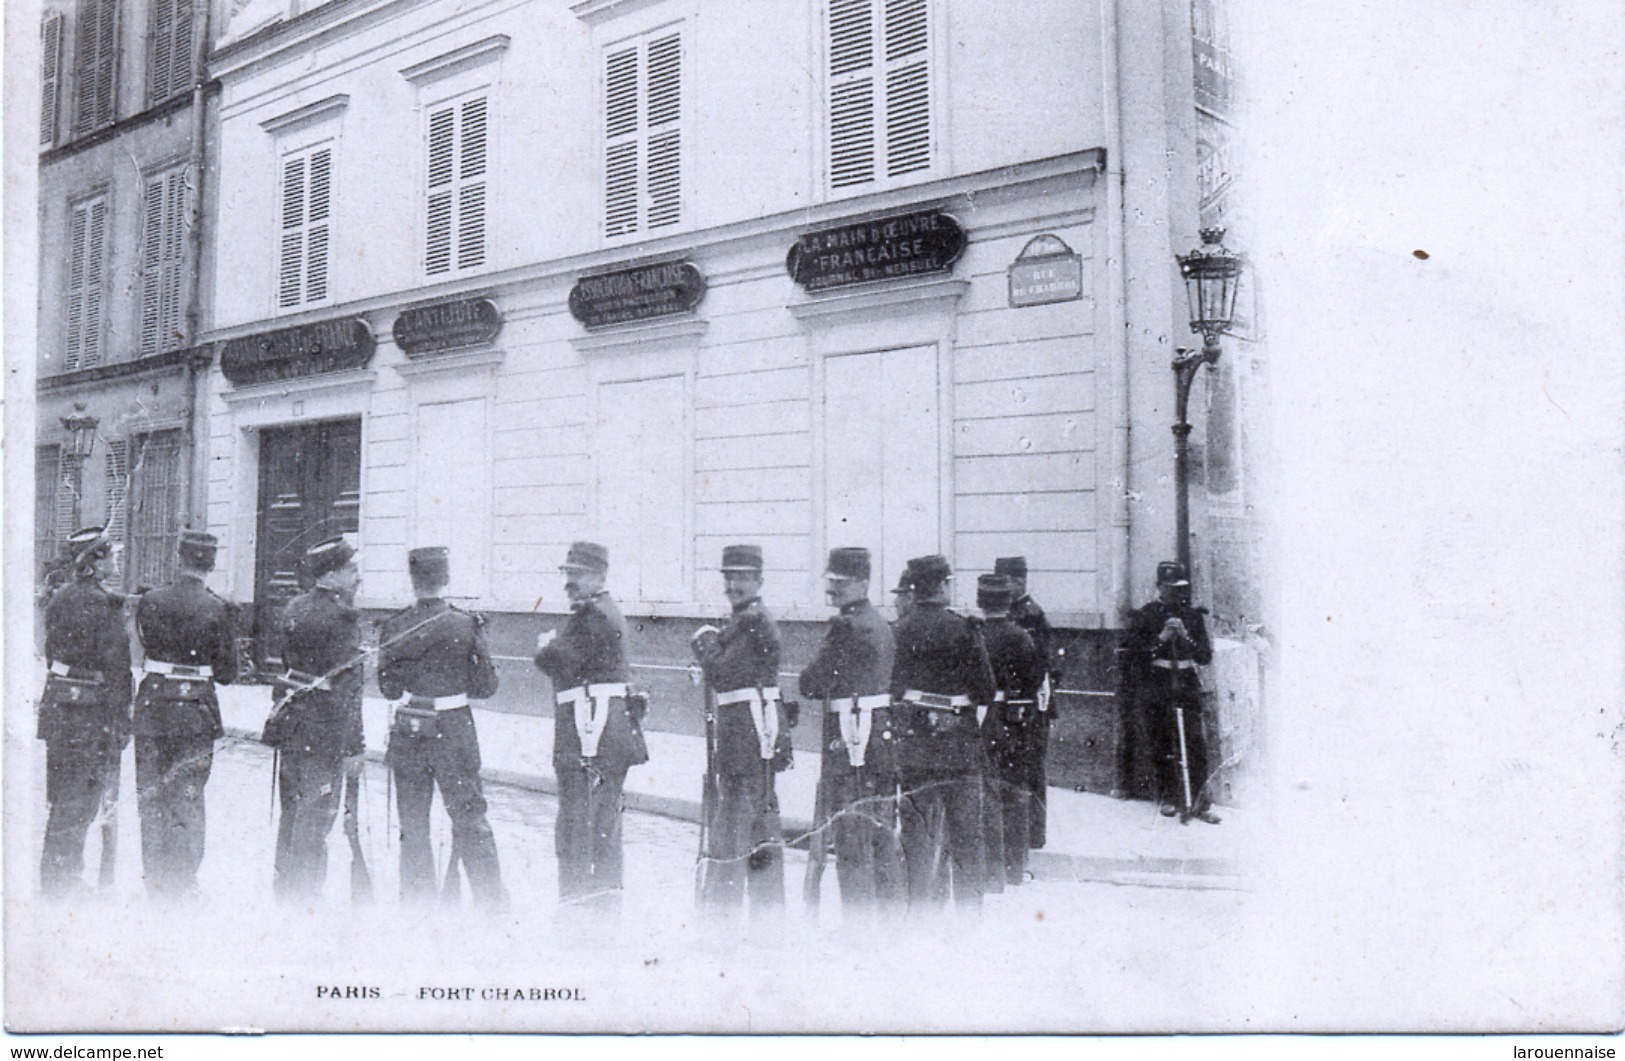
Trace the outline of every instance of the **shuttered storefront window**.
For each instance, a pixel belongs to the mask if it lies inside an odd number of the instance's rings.
[[[331,144],[323,144],[283,156],[281,176],[277,302],[278,308],[290,308],[325,300],[329,294],[329,265],[331,212],[333,184],[333,150]]]
[[[192,80],[193,54],[193,33],[192,0],[153,0],[148,73],[147,105],[155,105],[189,88]]]
[[[77,31],[75,35],[75,61],[76,101],[74,127],[76,133],[83,134],[109,124],[115,119],[116,91],[118,0],[81,0],[78,7]]]
[[[55,370],[68,371],[96,366],[102,361],[104,286],[108,199],[103,195],[74,204],[70,209],[66,326],[63,363]]]
[[[604,71],[604,229],[606,237],[620,237],[676,225],[682,220],[682,33],[668,27],[635,41],[619,44],[606,51]]]
[[[487,96],[481,95],[432,106],[427,112],[427,189],[424,269],[428,276],[442,275],[480,268],[487,263],[486,215],[489,135]]]
[[[932,168],[934,157],[931,111],[930,0],[829,0],[827,12],[828,178],[831,190],[887,182]]]
[[[148,179],[144,187],[140,325],[139,348],[143,355],[176,349],[183,345],[183,287],[187,199],[186,170],[181,168]]]

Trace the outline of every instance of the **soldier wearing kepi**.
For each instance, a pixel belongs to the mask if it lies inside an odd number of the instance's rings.
[[[326,873],[327,839],[337,814],[346,772],[359,772],[364,745],[362,719],[363,668],[359,616],[353,602],[359,579],[354,548],[341,537],[318,544],[307,551],[307,568],[317,581],[313,588],[290,601],[282,614],[283,656],[288,670],[273,685],[276,701],[261,740],[279,750],[278,781],[281,808],[273,880],[275,894],[283,901],[302,901],[320,896]]]
[[[492,910],[505,904],[499,860],[480,777],[480,748],[469,700],[490,698],[498,689],[498,678],[488,650],[481,617],[457,609],[441,598],[449,580],[449,552],[444,546],[411,549],[407,563],[417,603],[385,619],[379,628],[378,685],[383,696],[394,703],[387,758],[395,783],[401,826],[401,895],[408,902],[436,895],[436,873],[430,840],[430,814],[436,785],[452,826],[454,856],[447,873],[455,873],[460,858],[476,904]]]
[[[1211,799],[1207,791],[1208,769],[1206,741],[1202,721],[1202,694],[1198,667],[1212,662],[1212,646],[1205,626],[1204,611],[1188,604],[1189,580],[1182,563],[1160,562],[1157,569],[1158,598],[1133,613],[1125,644],[1130,666],[1136,666],[1141,709],[1154,751],[1160,809],[1165,817],[1180,813],[1182,822],[1192,817],[1215,825],[1221,820],[1211,811]]]
[[[980,908],[984,885],[985,859],[982,834],[984,753],[981,746],[976,708],[993,704],[995,688],[979,623],[949,611],[946,585],[952,571],[945,557],[934,555],[908,561],[913,589],[911,610],[898,621],[894,631],[896,651],[891,687],[901,732],[898,747],[902,792],[902,834],[911,907],[925,907],[939,894],[944,847],[952,866],[953,898],[963,908]]]
[[[1031,797],[1029,808],[1029,846],[1034,849],[1044,848],[1047,840],[1047,750],[1049,730],[1055,715],[1055,692],[1062,678],[1062,651],[1055,641],[1052,629],[1043,610],[1027,592],[1028,566],[1025,556],[997,558],[994,573],[1010,579],[1013,596],[1010,612],[1011,619],[1029,633],[1044,663],[1045,676],[1037,695],[1036,710],[1025,731],[1025,749],[1021,754],[1022,774]]]
[[[216,563],[217,540],[206,532],[182,531],[178,548],[178,572],[175,582],[144,594],[137,610],[137,630],[145,655],[143,678],[135,699],[134,724],[144,875],[148,893],[161,897],[186,897],[196,893],[196,875],[205,852],[205,790],[212,768],[214,742],[224,734],[214,686],[233,682],[235,675],[230,605],[203,584]]]
[[[868,549],[847,547],[830,550],[826,573],[827,598],[838,610],[816,657],[800,676],[800,692],[806,698],[823,701],[823,721],[819,827],[832,827],[842,906],[848,916],[868,913],[878,906],[897,903],[906,894],[901,852],[894,826],[896,817],[896,770],[893,756],[890,681],[895,658],[892,630],[868,598],[872,562]]]
[[[1001,878],[1011,886],[1022,883],[1026,872],[1031,798],[1026,771],[1029,748],[1028,732],[1036,713],[1037,700],[1044,678],[1044,661],[1031,636],[1009,617],[1014,587],[1004,575],[982,575],[978,580],[978,605],[984,616],[983,636],[996,684],[995,702],[985,717],[982,731],[989,759],[988,861],[1000,860],[1000,865],[988,867],[989,881]]]
[[[748,895],[752,917],[778,914],[784,903],[783,853],[778,804],[773,781],[781,734],[788,738],[788,723],[777,682],[781,644],[776,624],[761,602],[763,555],[759,545],[729,545],[723,549],[721,572],[732,615],[721,631],[704,625],[690,643],[712,696],[711,763],[717,800],[707,831],[708,845],[702,902],[721,913],[736,910]]]
[[[605,588],[609,551],[599,543],[577,542],[570,547],[561,569],[573,612],[561,631],[548,631],[540,635],[534,662],[551,680],[556,695],[553,763],[560,792],[555,836],[561,899],[567,902],[589,902],[611,913],[619,910],[622,885],[621,803],[626,770],[649,759],[638,716],[629,701],[626,622]]]
[[[128,637],[122,617],[122,599],[102,586],[116,565],[113,545],[99,526],[76,531],[67,541],[70,580],[54,591],[45,612],[46,652],[49,673],[39,706],[37,737],[46,742],[46,797],[49,809],[40,867],[41,890],[47,896],[58,896],[82,888],[83,850],[88,829],[103,801],[115,800],[118,764],[131,733],[131,658]]]

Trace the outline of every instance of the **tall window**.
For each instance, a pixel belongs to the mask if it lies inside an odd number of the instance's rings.
[[[931,168],[934,152],[931,117],[930,0],[827,0],[828,176],[832,190],[887,181]]]
[[[186,169],[182,167],[147,179],[144,190],[139,348],[142,355],[177,349],[184,341],[182,294],[186,240]]]
[[[138,442],[137,459],[130,479],[128,572],[127,584],[133,587],[156,587],[172,581],[181,521],[182,489],[181,461],[182,457],[181,433],[178,429],[147,434]]]
[[[69,231],[69,258],[64,355],[61,371],[92,367],[100,363],[102,358],[103,309],[104,295],[103,289],[108,205],[106,196],[100,195],[73,205],[70,210]]]
[[[54,12],[45,16],[42,25],[42,80],[40,134],[40,145],[49,145],[55,142],[58,124],[59,90],[61,78],[62,40],[64,20],[60,13]]]
[[[328,278],[333,160],[331,145],[319,145],[285,155],[282,162],[279,227],[280,231],[277,304],[280,309],[326,300],[329,292]]]
[[[124,542],[128,519],[129,489],[130,477],[129,444],[128,440],[109,440],[107,447],[107,453],[104,468],[104,490],[103,525],[110,541],[120,544]]]
[[[157,104],[189,88],[192,80],[193,52],[193,0],[153,0],[147,99],[148,106]]]
[[[116,92],[118,0],[80,0],[75,45],[76,106],[74,128],[76,133],[82,134],[111,123],[115,119]]]
[[[427,172],[425,272],[429,276],[449,274],[484,266],[487,254],[486,219],[488,160],[488,99],[484,94],[432,106],[427,113]]]
[[[42,575],[57,557],[62,539],[66,533],[58,512],[63,465],[61,446],[51,445],[36,448],[35,527],[34,535],[35,569],[37,575]]]
[[[606,236],[617,237],[674,225],[681,220],[682,194],[681,153],[682,131],[682,44],[680,31],[668,27],[635,41],[616,45],[606,52],[604,74],[604,223]]]

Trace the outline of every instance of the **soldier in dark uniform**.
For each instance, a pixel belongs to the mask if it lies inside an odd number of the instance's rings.
[[[145,882],[150,894],[163,897],[185,897],[196,893],[196,877],[205,849],[205,787],[212,769],[214,742],[224,734],[214,686],[235,680],[231,606],[203,584],[216,563],[217,539],[207,533],[183,531],[179,541],[177,578],[170,585],[144,594],[137,609],[137,631],[145,654],[144,677],[137,693],[134,714],[138,792]]]
[[[609,551],[599,543],[577,542],[570,547],[562,570],[573,612],[561,631],[547,631],[540,636],[534,664],[551,678],[556,701],[553,763],[558,782],[559,804],[555,836],[561,899],[568,902],[590,902],[609,912],[618,912],[622,886],[621,808],[626,770],[649,759],[638,718],[629,703],[626,622],[605,588]]]
[[[1030,847],[1034,849],[1044,848],[1047,838],[1047,751],[1049,731],[1055,715],[1056,700],[1054,696],[1063,676],[1062,653],[1043,610],[1027,592],[1028,565],[1025,557],[1006,557],[995,560],[995,573],[1010,579],[1014,599],[1010,609],[1010,618],[1028,632],[1044,662],[1045,677],[1037,695],[1036,711],[1025,732],[1025,749],[1022,753],[1022,772],[1031,797],[1029,809]]]
[[[1154,750],[1159,804],[1163,816],[1179,814],[1215,824],[1221,820],[1212,811],[1206,783],[1208,779],[1207,749],[1202,717],[1201,685],[1197,667],[1211,663],[1212,648],[1202,611],[1188,603],[1189,581],[1184,566],[1176,562],[1161,562],[1157,570],[1158,599],[1133,612],[1124,645],[1128,664],[1136,668],[1139,707]],[[1185,787],[1187,775],[1191,799],[1186,804]],[[1185,767],[1180,766],[1183,749]]]
[[[1023,881],[1027,864],[1031,796],[1027,772],[1030,743],[1028,732],[1037,713],[1037,698],[1045,676],[1044,660],[1030,634],[1009,617],[1014,587],[1004,575],[982,575],[978,581],[978,604],[984,615],[983,635],[996,685],[995,701],[984,720],[983,733],[989,764],[988,860],[1000,859],[1000,866],[989,868],[988,877],[1015,886]]]
[[[290,601],[280,618],[287,672],[274,685],[275,705],[262,739],[279,750],[278,782],[281,807],[273,882],[278,899],[300,901],[320,896],[326,873],[327,837],[336,819],[346,772],[358,773],[364,748],[362,718],[363,661],[359,617],[353,602],[359,579],[354,548],[341,537],[313,546],[307,553],[307,568],[317,581],[314,588]]]
[[[50,897],[82,888],[83,851],[88,828],[104,800],[115,800],[118,764],[131,733],[131,654],[122,612],[123,599],[102,586],[116,566],[114,548],[101,527],[78,530],[67,541],[70,580],[55,590],[45,610],[46,651],[49,673],[39,707],[37,737],[46,742],[46,797],[49,809],[40,868],[41,890]]]
[[[896,765],[892,750],[893,725],[889,687],[894,660],[894,642],[891,628],[868,599],[872,560],[867,549],[844,546],[830,551],[826,573],[827,597],[838,610],[815,659],[800,675],[801,695],[823,703],[820,789],[824,808],[818,826],[833,822],[834,846],[843,909],[848,917],[899,903],[907,893],[897,832]]]
[[[945,557],[934,555],[908,561],[913,590],[911,609],[894,626],[896,653],[891,684],[895,722],[900,730],[897,750],[902,791],[902,835],[911,907],[924,908],[939,894],[944,847],[952,867],[952,888],[957,905],[979,909],[984,888],[985,856],[981,831],[984,763],[976,709],[993,703],[995,688],[979,622],[948,610],[946,583],[952,572]]]
[[[449,579],[449,552],[444,546],[411,549],[407,563],[417,603],[385,619],[380,625],[377,680],[382,696],[395,703],[386,758],[393,775],[401,824],[401,895],[408,902],[436,895],[436,873],[430,840],[430,815],[436,785],[451,823],[453,856],[447,873],[455,873],[460,859],[476,904],[492,910],[505,905],[498,854],[480,778],[481,750],[469,700],[490,698],[498,689],[498,678],[488,650],[481,617],[455,608],[441,598]]]
[[[776,624],[761,602],[763,555],[759,545],[729,545],[723,549],[721,572],[733,615],[721,630],[705,625],[693,636],[692,647],[711,694],[710,706],[713,713],[711,763],[717,800],[707,829],[708,847],[702,902],[721,912],[737,911],[748,895],[752,916],[778,914],[784,905],[783,846],[773,776],[781,734],[788,739],[788,727],[777,681],[781,646]]]

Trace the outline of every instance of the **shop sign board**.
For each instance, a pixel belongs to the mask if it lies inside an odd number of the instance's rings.
[[[1083,273],[1081,257],[1056,236],[1044,235],[1030,240],[1008,269],[1010,307],[1026,307],[1081,299],[1083,291]]]
[[[234,386],[252,385],[362,368],[370,361],[375,349],[375,341],[366,321],[360,318],[348,318],[297,326],[228,340],[221,347],[220,362],[223,373]]]
[[[790,249],[786,264],[792,280],[810,292],[865,283],[949,271],[962,253],[966,243],[965,234],[953,217],[939,210],[929,210],[882,218],[802,234]]]
[[[568,304],[572,315],[588,329],[660,318],[693,310],[706,292],[706,279],[691,262],[675,261],[640,266],[579,278],[569,294]]]
[[[393,326],[393,336],[396,343],[408,357],[416,358],[493,341],[500,332],[503,324],[502,314],[491,300],[482,298],[453,300],[401,310]]]

